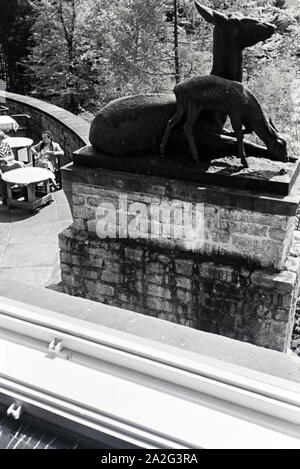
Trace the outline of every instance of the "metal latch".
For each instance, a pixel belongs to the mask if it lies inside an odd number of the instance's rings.
[[[63,341],[56,338],[55,338],[49,343],[48,348],[48,356],[53,357],[57,356],[61,351],[63,347]]]
[[[14,402],[14,403],[10,405],[10,406],[7,410],[7,416],[14,418],[15,420],[19,420],[19,419],[23,412],[23,408],[21,403]]]

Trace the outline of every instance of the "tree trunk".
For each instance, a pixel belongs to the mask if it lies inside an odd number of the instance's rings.
[[[175,79],[176,83],[179,83],[180,79],[180,66],[179,61],[178,40],[178,17],[177,4],[177,0],[173,0],[174,2],[174,51],[175,71]]]

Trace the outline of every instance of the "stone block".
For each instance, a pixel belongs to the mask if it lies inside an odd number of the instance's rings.
[[[121,268],[120,264],[109,260],[107,259],[103,259],[102,262],[102,268],[108,271],[116,273],[119,273]]]
[[[129,295],[126,293],[122,292],[117,295],[118,300],[122,303],[123,303],[123,307],[127,302],[128,304]]]
[[[115,252],[111,250],[105,249],[104,248],[99,246],[99,247],[92,248],[88,248],[88,254],[92,256],[97,256],[102,259],[106,259],[109,261],[118,261],[120,258],[120,256],[118,252]]]
[[[281,230],[276,228],[270,228],[269,231],[269,236],[270,238],[275,240],[284,241],[285,238],[287,234],[286,228],[285,230]]]
[[[214,231],[210,232],[210,239],[215,243],[217,243],[226,244],[230,242],[231,236],[228,232],[222,231]]]
[[[100,295],[98,294],[105,296],[113,297],[115,292],[114,288],[112,286],[103,284],[96,284],[96,286],[93,282],[92,289],[95,291],[96,295]]]
[[[198,264],[199,274],[199,276],[203,278],[212,279],[214,275],[215,271],[215,264],[212,262],[205,262]]]
[[[104,263],[104,259],[100,258],[102,257],[94,256],[89,256],[88,261],[88,262],[92,267],[96,267],[100,269],[103,269]]]
[[[66,263],[61,262],[60,266],[61,270],[61,272],[68,274],[70,274],[71,269],[69,264],[64,264]]]
[[[283,256],[283,248],[280,242],[268,239],[258,238],[248,236],[236,235],[232,235],[232,247],[236,254],[244,258],[261,265],[263,267],[271,267],[275,269],[281,269],[284,261]]]
[[[63,251],[60,251],[60,259],[62,263],[70,265],[71,263],[72,265],[72,258],[71,254],[68,253]]]
[[[251,273],[251,271],[243,266],[242,266],[240,271],[240,275],[243,277],[249,278]]]
[[[237,274],[233,268],[234,267],[228,266],[223,265],[221,266],[216,266],[215,269],[213,278],[221,281],[224,282],[230,283],[234,281],[237,276]]]
[[[89,219],[95,219],[95,210],[88,208],[90,207],[79,205],[75,205],[73,208],[73,216],[76,220],[76,218],[82,219],[80,218]]]
[[[181,288],[187,290],[191,290],[192,286],[192,282],[190,278],[178,276],[178,277],[175,278],[176,287]]]
[[[82,275],[82,269],[78,267],[80,266],[74,266],[74,264],[71,268],[72,275],[76,276],[78,277]]]
[[[270,274],[260,270],[255,270],[251,275],[250,279],[251,285],[253,285],[265,288],[272,290],[284,292],[288,293],[292,293],[294,289],[296,284],[297,276],[295,272],[283,271],[277,274]]]
[[[79,230],[84,231],[82,230],[87,230],[87,224],[86,220],[82,219],[74,219],[72,225],[71,225],[73,230]]]
[[[145,265],[145,272],[153,273],[158,274],[162,274],[164,273],[164,269],[162,265],[154,262],[147,262]]]
[[[173,312],[168,312],[170,313],[166,313],[166,318],[168,321],[178,323],[178,319],[177,315]],[[156,315],[156,316],[160,318],[160,314],[162,313],[160,313]]]
[[[124,254],[125,252],[125,257],[140,262],[142,261],[144,255],[144,251],[141,249],[137,248],[125,247]]]
[[[101,273],[100,269],[99,271],[95,270],[89,270],[88,275],[89,278],[93,280],[97,280],[101,274]]]
[[[74,194],[73,193],[72,200],[73,205],[85,205],[85,199],[84,195]]]
[[[94,219],[95,220],[88,220],[86,223],[87,228],[88,232],[95,233],[97,232],[97,228],[98,220]]]
[[[289,321],[289,309],[276,309],[276,311],[274,315],[274,318],[276,321],[287,322]]]
[[[183,290],[179,289],[177,289],[176,292],[176,296],[177,298],[181,303],[188,304],[192,302],[193,297],[190,291]]]
[[[171,293],[169,289],[159,286],[152,284],[148,284],[147,287],[147,294],[151,296],[156,297],[164,298],[170,300],[171,298]]]
[[[164,275],[160,274],[145,273],[144,276],[144,281],[148,283],[151,283],[159,285],[163,283],[164,281]],[[167,285],[167,282],[166,283]]]
[[[269,309],[266,305],[261,304],[257,306],[256,313],[258,317],[264,319],[268,319],[272,317],[272,316]]]
[[[159,262],[165,266],[168,266],[169,265],[171,261],[169,257],[165,255],[160,254],[162,255],[157,256],[157,258],[158,262]]]
[[[174,308],[172,304],[168,301],[164,299],[157,297],[148,297],[150,296],[146,297],[146,306],[152,310],[158,311],[166,313],[174,313]]]
[[[262,225],[253,223],[248,223],[240,221],[241,222],[235,222],[229,225],[229,229],[231,233],[241,234],[246,235],[255,236],[263,238],[267,237],[269,227],[267,226]],[[283,233],[283,238],[281,239],[284,239],[284,235]]]
[[[262,213],[250,210],[240,209],[234,209],[229,207],[225,208],[220,207],[219,211],[221,220],[223,218],[227,220],[231,223],[237,221],[247,223],[251,223],[258,226],[259,225],[273,227],[280,230],[286,230],[288,222],[290,217],[286,216],[279,215],[275,215],[270,213]]]
[[[194,261],[192,260],[177,259],[176,261],[175,259],[175,272],[178,274],[188,277],[192,276],[193,271]]]
[[[298,273],[300,269],[300,259],[294,257],[288,256],[286,261],[284,265],[284,270],[287,270],[293,272]]]
[[[103,197],[98,195],[93,195],[95,196],[87,196],[86,201],[87,201],[87,205],[91,207],[97,207],[102,203],[105,201],[106,201]]]
[[[102,271],[101,278],[104,282],[110,283],[117,284],[120,282],[120,274],[113,272],[108,271],[104,270],[106,271]]]

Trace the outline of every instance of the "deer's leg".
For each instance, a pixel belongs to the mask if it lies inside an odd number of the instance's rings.
[[[194,127],[201,111],[202,111],[202,108],[198,107],[197,108],[193,107],[193,103],[192,102],[187,111],[186,121],[184,127],[184,131],[186,135],[188,142],[194,161],[197,163],[199,162],[199,157],[194,136]]]
[[[243,166],[247,168],[248,164],[246,160],[246,156],[243,139],[244,136],[242,123],[240,118],[236,115],[231,114],[233,115],[228,116],[230,117],[231,124],[236,136],[238,145],[238,153],[241,158],[241,162]]]
[[[160,145],[160,153],[162,158],[164,155],[165,147],[170,136],[170,134],[173,128],[183,119],[184,115],[184,108],[180,107],[177,106],[177,110],[175,115],[169,120],[162,139]]]

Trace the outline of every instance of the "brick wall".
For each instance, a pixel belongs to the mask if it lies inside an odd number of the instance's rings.
[[[132,214],[129,213],[131,204],[141,203],[147,209],[146,218],[140,217],[139,222],[143,232],[143,237],[150,239],[154,231],[156,245],[171,248],[181,247],[204,253],[208,255],[220,255],[234,258],[241,258],[255,265],[279,270],[283,267],[296,223],[296,216],[288,216],[270,213],[262,213],[245,209],[237,209],[212,203],[198,204],[173,198],[167,198],[163,195],[153,195],[135,192],[126,192],[87,184],[73,183],[73,215],[76,226],[96,234],[98,221],[103,218],[103,211],[98,208],[104,203],[117,213],[118,228],[121,219],[128,220],[132,219]],[[195,239],[194,244],[184,237],[175,239],[167,234],[172,235],[172,227],[168,226],[170,221],[160,220],[157,230],[151,221],[151,206],[158,207],[163,203],[170,203],[175,204],[179,207],[186,207],[192,214],[196,223],[195,212],[197,206],[199,206],[199,214],[203,213],[203,232],[199,230],[198,235],[204,239],[204,245],[200,239]],[[139,237],[141,233],[127,229],[125,236],[122,229],[122,235],[130,238]],[[171,216],[171,224],[176,225],[176,221]],[[202,225],[202,219],[200,219],[197,226]],[[156,236],[157,232],[161,236]]]
[[[300,233],[295,229],[298,200],[288,197],[284,198],[256,196],[242,191],[216,188],[208,188],[193,184],[159,178],[69,166],[64,175],[72,185],[72,201],[74,221],[70,228],[60,234],[61,266],[64,289],[68,293],[174,322],[205,331],[219,334],[258,345],[286,352],[290,343],[295,313],[296,299],[299,287],[299,269]],[[97,227],[102,213],[99,217],[99,204],[104,203],[119,215],[127,217],[130,203],[143,203],[148,212],[151,204],[170,200],[189,204],[200,203],[204,206],[204,244],[201,248],[184,245],[180,239],[146,236],[137,238],[128,231],[129,237],[100,239]],[[118,207],[120,196],[127,197],[127,209]],[[163,231],[165,223],[161,220],[159,233]]]
[[[96,235],[70,228],[60,234],[62,280],[67,293],[168,320],[176,323],[282,351],[286,350],[290,343],[296,300],[296,293],[299,287],[299,259],[290,255],[287,259],[284,269],[281,273],[274,274],[261,270],[246,268],[242,266],[217,263],[217,259],[205,260],[198,254],[152,247],[140,241],[99,239]],[[299,237],[297,250],[300,244]]]

